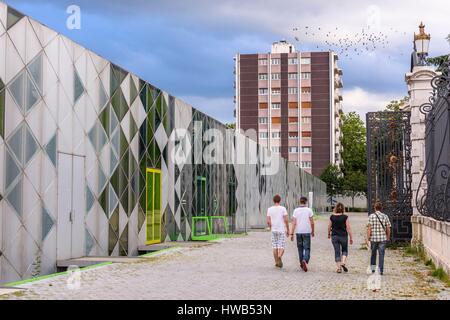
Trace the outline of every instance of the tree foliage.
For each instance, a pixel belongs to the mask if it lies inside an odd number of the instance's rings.
[[[362,196],[367,194],[367,176],[365,172],[359,171],[350,171],[345,175],[343,183],[343,191],[344,195],[352,198],[352,207],[354,207],[354,201],[355,197]]]
[[[446,55],[442,55],[434,57],[431,57],[427,58],[427,62],[432,65],[436,67],[436,71],[442,71],[444,63],[449,60],[449,56],[447,53]],[[447,41],[450,45],[450,33],[446,38]]]
[[[339,167],[333,164],[329,164],[324,170],[319,178],[326,183],[327,187],[327,192],[328,196],[332,198],[342,193],[343,182],[342,173]]]
[[[405,106],[409,99],[408,95],[407,97],[406,95],[405,97],[399,100],[393,100],[387,105],[386,106],[384,111],[400,111]]]
[[[343,150],[341,154],[343,162],[340,168],[334,165],[329,165],[324,171],[320,178],[327,184],[327,192],[332,202],[334,196],[341,195],[352,197],[352,203],[353,207],[355,197],[366,194],[367,190],[367,180],[366,175],[367,167],[366,144],[366,129],[363,121],[356,112],[351,112],[346,114],[342,115],[342,132],[341,141]]]
[[[342,134],[341,141],[343,150],[341,156],[342,156],[343,164],[342,170],[345,176],[348,172],[358,171],[365,172],[367,167],[366,152],[366,129],[364,123],[356,112],[351,112],[342,116]]]

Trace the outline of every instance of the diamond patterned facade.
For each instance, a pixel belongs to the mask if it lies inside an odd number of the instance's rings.
[[[188,241],[192,235],[192,217],[200,214],[200,207],[211,216],[226,216],[231,232],[265,224],[265,209],[270,205],[273,194],[280,193],[286,200],[286,205],[292,210],[299,195],[314,191],[314,205],[319,211],[324,204],[326,187],[321,181],[280,158],[281,168],[277,175],[265,176],[260,165],[216,164],[177,164],[170,158],[179,141],[170,138],[177,129],[185,129],[193,137],[195,129],[194,121],[201,121],[203,132],[213,127],[225,134],[225,126],[181,101],[75,43],[62,35],[0,2],[0,276],[0,284],[55,272],[57,261],[84,256],[132,256],[137,254],[139,246],[145,245],[148,237],[146,172],[148,168],[157,169],[161,177],[161,241]],[[231,150],[230,142],[221,150],[225,154]],[[235,137],[254,143],[238,133]],[[198,176],[206,183],[198,184]]]

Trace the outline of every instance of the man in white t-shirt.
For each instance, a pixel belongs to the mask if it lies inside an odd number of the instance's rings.
[[[274,205],[267,210],[267,224],[271,231],[271,238],[274,258],[276,267],[282,268],[283,264],[281,259],[284,253],[286,238],[289,232],[289,227],[288,216],[286,208],[280,205],[281,199],[280,195],[275,195],[273,199]]]
[[[294,237],[294,232],[295,232],[297,241],[297,245],[299,256],[300,266],[306,273],[308,269],[308,264],[310,259],[311,241],[311,237],[314,237],[314,228],[313,211],[306,206],[307,202],[307,197],[300,197],[300,207],[295,209],[293,213],[292,225],[291,234],[290,232],[292,242]]]

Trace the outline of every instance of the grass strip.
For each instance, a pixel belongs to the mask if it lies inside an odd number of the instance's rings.
[[[3,286],[8,287],[13,287],[21,285],[39,281],[67,274],[68,272],[69,271],[64,271],[62,272],[54,273],[47,275],[27,279],[9,283],[3,285]],[[111,262],[105,262],[97,264],[80,268],[80,271],[85,271],[103,266],[109,265],[113,263]]]

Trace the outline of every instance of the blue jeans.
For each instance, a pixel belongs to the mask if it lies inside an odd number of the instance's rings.
[[[371,242],[371,264],[372,272],[375,272],[376,265],[376,261],[377,251],[379,254],[379,259],[378,263],[380,274],[383,274],[384,268],[384,259],[386,246],[387,242],[386,241],[383,241],[379,242]]]
[[[339,236],[335,235],[333,236],[332,237],[332,244],[334,248],[335,254],[335,262],[341,262],[342,256],[348,256],[348,237],[347,235],[343,236]]]
[[[298,252],[299,256],[299,260],[300,262],[304,261],[308,264],[310,259],[311,241],[311,236],[308,232],[308,234],[296,234]]]

